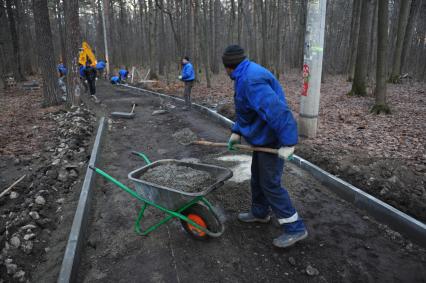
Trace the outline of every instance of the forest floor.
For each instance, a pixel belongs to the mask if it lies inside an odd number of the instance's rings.
[[[90,157],[90,149],[95,122],[95,115],[83,108],[75,108],[69,113],[61,106],[46,108],[41,108],[42,96],[40,91],[27,92],[18,88],[10,91],[0,90],[0,193],[23,175],[27,176],[9,192],[0,198],[0,282],[55,282],[60,267],[83,180],[85,168]],[[42,273],[47,280],[36,280]]]
[[[295,153],[399,209],[426,223],[426,84],[407,80],[401,85],[388,84],[388,102],[392,110],[392,115],[373,115],[369,111],[375,101],[370,87],[367,97],[354,97],[346,96],[352,85],[341,76],[327,76],[321,87],[321,95],[318,136],[313,139],[301,139]],[[212,87],[208,89],[204,80],[193,88],[192,97],[195,102],[214,108],[220,113],[232,119],[235,118],[233,103],[233,82],[224,74],[212,76]],[[294,72],[290,72],[286,75],[282,75],[280,80],[284,88],[289,105],[296,118],[298,116],[301,86],[301,76]],[[152,86],[155,90],[177,96],[183,96],[183,83],[176,81],[168,85],[161,82]]]

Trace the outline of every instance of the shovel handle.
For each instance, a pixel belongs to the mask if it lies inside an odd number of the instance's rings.
[[[246,145],[236,144],[232,145],[235,149],[239,149],[249,151],[255,151],[269,153],[274,154],[278,154],[278,149],[269,148],[263,147],[254,147]],[[207,141],[193,141],[191,144],[201,145],[213,147],[227,147],[228,143],[219,143]]]

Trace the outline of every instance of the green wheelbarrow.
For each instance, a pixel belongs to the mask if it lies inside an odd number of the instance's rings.
[[[198,240],[204,240],[210,237],[218,237],[222,235],[224,231],[224,226],[211,204],[205,197],[209,193],[222,186],[226,180],[232,177],[232,171],[226,168],[207,164],[192,163],[171,159],[159,160],[152,163],[145,154],[136,152],[131,153],[144,159],[147,165],[129,173],[128,178],[135,184],[135,190],[133,190],[98,168],[91,166],[88,167],[104,178],[132,196],[142,203],[141,208],[136,220],[134,228],[137,234],[145,236],[167,222],[175,218],[179,219],[185,231],[194,238]],[[143,174],[148,170],[155,167],[169,164],[174,164],[178,166],[186,166],[198,170],[208,172],[214,181],[210,185],[199,192],[187,192],[151,183],[143,180]],[[141,222],[147,207],[154,207],[164,212],[167,216],[155,224],[142,231]]]

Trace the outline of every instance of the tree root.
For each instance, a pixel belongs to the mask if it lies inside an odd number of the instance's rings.
[[[381,113],[387,114],[391,114],[391,110],[389,106],[385,104],[375,104],[370,111],[372,113],[377,115]]]
[[[399,75],[394,75],[396,76],[391,76],[388,81],[389,83],[396,84],[401,84],[402,82]]]

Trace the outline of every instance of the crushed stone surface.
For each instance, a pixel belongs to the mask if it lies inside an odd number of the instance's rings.
[[[176,132],[172,135],[179,143],[183,145],[187,145],[191,143],[192,142],[197,140],[197,135],[188,128],[185,128]]]
[[[150,169],[141,176],[140,179],[156,184],[170,188],[192,193],[197,192],[201,192],[210,185],[213,184],[214,180],[208,172],[197,170],[187,166],[178,165],[174,164],[166,164],[154,167]]]

